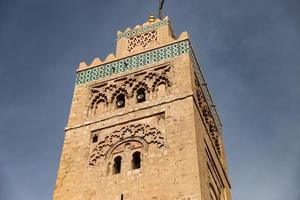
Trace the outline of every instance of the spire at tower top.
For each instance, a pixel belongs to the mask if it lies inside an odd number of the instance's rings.
[[[165,0],[159,0],[159,19],[162,19],[163,18],[162,11],[164,3]]]

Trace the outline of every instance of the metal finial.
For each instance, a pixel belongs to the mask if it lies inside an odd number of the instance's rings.
[[[162,19],[163,17],[162,11],[163,9],[164,1],[166,0],[159,0],[159,19]]]
[[[155,22],[155,18],[156,19],[154,15],[152,13],[148,18],[148,22]]]

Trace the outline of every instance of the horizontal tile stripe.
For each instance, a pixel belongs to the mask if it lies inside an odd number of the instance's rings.
[[[115,74],[130,70],[131,69],[142,67],[146,65],[161,61],[166,59],[170,59],[184,54],[189,54],[190,50],[189,46],[189,41],[185,40],[168,46],[163,47],[139,54],[129,57],[113,62],[103,65],[82,71],[78,72],[76,76],[76,85],[79,85],[87,83],[91,81],[99,80],[100,79]]]

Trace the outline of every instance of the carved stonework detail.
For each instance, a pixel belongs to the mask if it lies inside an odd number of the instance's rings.
[[[222,137],[217,127],[209,107],[209,105],[206,100],[203,91],[199,82],[197,78],[195,79],[196,95],[196,100],[199,107],[201,116],[203,119],[203,120],[211,138],[212,138],[214,145],[217,151],[219,156],[222,156],[222,143],[221,139]]]
[[[120,94],[123,94],[127,100],[135,98],[135,94],[137,90],[141,89],[141,88],[145,90],[147,97],[154,97],[152,98],[163,96],[158,94],[165,94],[172,85],[169,76],[171,65],[165,65],[165,66],[152,69],[145,72],[130,75],[125,78],[117,80],[113,80],[97,85],[91,86],[91,99],[88,107],[89,109],[88,115],[93,115],[105,112],[114,109],[116,97]],[[165,90],[162,92],[159,90]]]
[[[154,31],[149,32],[133,37],[129,38],[128,41],[128,45],[127,47],[129,52],[133,52],[140,47],[144,48],[144,49],[148,47],[153,41],[157,41],[158,37],[156,36],[158,35],[156,30]]]
[[[223,153],[223,145],[222,147],[223,143],[223,138],[221,137],[223,136],[217,135],[215,140],[216,144],[215,143],[217,151],[219,155],[222,155]]]
[[[120,129],[108,134],[102,138],[102,140],[95,142],[92,146],[91,152],[89,158],[89,165],[95,165],[98,159],[103,157],[105,160],[109,159],[113,151],[120,151],[120,149],[123,151],[129,150],[133,148],[143,148],[146,152],[149,144],[153,144],[157,146],[157,148],[161,148],[165,146],[165,143],[163,133],[156,128],[151,126],[147,124],[134,124],[132,125],[126,126]]]

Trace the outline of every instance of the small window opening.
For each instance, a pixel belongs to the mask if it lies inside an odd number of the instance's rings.
[[[141,153],[139,152],[135,152],[134,154],[133,152],[132,159],[132,169],[139,169],[141,166]]]
[[[137,92],[137,102],[140,103],[146,101],[146,97],[145,90],[144,88],[140,88]]]
[[[96,135],[94,135],[92,139],[93,144],[94,143],[98,142],[98,136]]]
[[[123,94],[119,94],[116,99],[117,99],[116,102],[117,108],[121,108],[125,106],[125,95]]]
[[[124,196],[125,195],[121,194],[121,200],[124,200]]]
[[[117,156],[114,160],[113,170],[113,174],[119,174],[121,171],[121,163],[122,157],[121,156]]]

